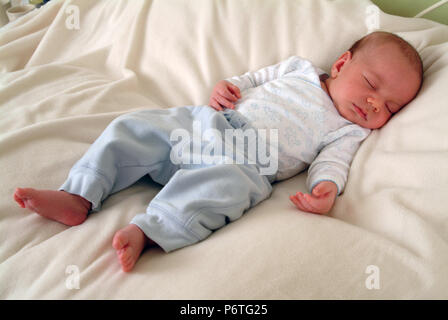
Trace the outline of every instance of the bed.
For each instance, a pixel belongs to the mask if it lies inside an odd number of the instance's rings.
[[[448,293],[448,95],[448,26],[422,18],[405,18],[384,13],[368,0],[327,1],[323,0],[196,0],[150,0],[52,1],[0,29],[0,299],[448,299]],[[317,215],[301,212],[292,205],[287,196],[305,190],[306,172],[274,184],[271,197],[198,244],[166,254],[160,249],[145,251],[131,273],[122,272],[111,243],[113,235],[137,214],[145,211],[147,204],[162,187],[148,177],[107,199],[101,212],[91,214],[83,225],[68,227],[18,207],[12,196],[16,187],[57,189],[66,178],[69,170],[107,125],[120,114],[141,109],[207,104],[210,92],[217,81],[281,61],[292,55],[307,57],[327,72],[333,61],[356,40],[376,28],[397,33],[416,47],[424,62],[424,84],[418,97],[381,129],[372,133],[358,151],[353,161],[346,188],[328,215]]]

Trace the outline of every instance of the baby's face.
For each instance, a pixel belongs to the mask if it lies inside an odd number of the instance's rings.
[[[365,128],[376,129],[386,124],[390,117],[414,98],[420,86],[420,79],[418,74],[395,44],[387,43],[372,49],[363,48],[353,56],[347,50],[334,64],[331,71],[331,76],[326,82],[329,93],[338,111],[344,118]]]

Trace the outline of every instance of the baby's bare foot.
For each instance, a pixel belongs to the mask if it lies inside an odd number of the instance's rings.
[[[68,193],[64,191],[44,190],[38,190],[30,188],[17,188],[14,194],[15,201],[23,208],[27,208],[46,218],[54,220],[70,226],[78,225],[85,221],[91,206],[90,202],[80,196]]]
[[[132,270],[141,253],[146,246],[155,245],[155,242],[148,238],[139,227],[133,224],[129,224],[129,225],[123,228],[116,232],[113,241],[113,246],[117,253],[119,261],[122,267],[122,271],[128,272]]]

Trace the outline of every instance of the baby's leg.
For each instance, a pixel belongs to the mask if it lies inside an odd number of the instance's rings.
[[[23,208],[27,208],[46,218],[54,220],[69,226],[73,226],[81,224],[86,220],[87,214],[91,206],[90,202],[80,196],[61,191],[45,190],[38,190],[30,188],[17,188],[14,194],[14,200]]]
[[[175,171],[168,166],[163,172],[161,165],[165,159],[165,154],[169,152],[170,145],[162,139],[157,139],[160,131],[156,124],[171,123],[174,128],[178,124],[174,121],[170,121],[169,111],[160,111],[156,110],[152,112],[144,112],[125,115],[116,119],[112,122],[71,170],[68,178],[58,191],[27,189],[20,188],[15,191],[14,200],[23,208],[27,208],[36,212],[42,216],[71,226],[81,224],[86,218],[89,211],[95,211],[99,210],[101,202],[111,194],[131,185],[139,179],[149,173],[153,173],[153,177],[158,178],[158,182],[162,182],[167,172]],[[165,114],[165,120],[160,119]],[[165,135],[169,138],[169,131]]]
[[[147,213],[138,215],[130,222],[137,226],[166,252],[172,251],[193,244],[206,238],[214,231],[222,227],[231,221],[237,220],[248,209],[269,197],[272,191],[272,187],[267,178],[259,174],[256,165],[219,164],[192,169],[179,169],[171,179],[152,200],[147,209]]]
[[[108,196],[132,185],[141,178],[149,174],[155,182],[162,184],[166,183],[171,175],[177,170],[176,165],[169,160],[171,146],[170,133],[182,124],[176,117],[175,110],[181,109],[177,107],[173,110],[145,110],[123,115],[112,121],[77,163],[71,169],[68,178],[59,189],[74,194],[80,195],[92,204],[91,211],[99,211],[102,203]],[[189,109],[185,109],[184,113],[188,113]]]

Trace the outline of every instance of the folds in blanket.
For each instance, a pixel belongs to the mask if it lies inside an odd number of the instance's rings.
[[[108,61],[102,60],[101,64],[107,64],[126,68],[126,63],[133,61],[138,53],[138,42],[144,29],[145,18],[149,11],[150,1],[132,1],[132,5],[127,1],[88,1],[74,0],[72,1],[52,1],[30,14],[29,18],[24,19],[10,28],[7,28],[0,39],[0,56],[11,57],[4,71],[10,72],[32,67],[54,63],[63,63],[69,59],[87,56],[89,52],[104,48],[110,48],[110,57]],[[78,23],[74,29],[73,22]],[[21,55],[13,54],[21,51]]]
[[[115,111],[122,111],[124,107],[128,109],[134,109],[156,104],[141,90],[139,81],[135,73],[129,69],[119,70],[112,69],[102,63],[107,57],[109,53],[108,48],[102,48],[83,57],[74,58],[64,63],[54,63],[35,67],[6,74],[1,79],[3,86],[0,98],[0,111],[9,116],[0,119],[0,130],[5,132],[17,129],[43,121],[53,120],[71,115],[109,113]],[[27,117],[22,117],[22,112],[26,113]]]

